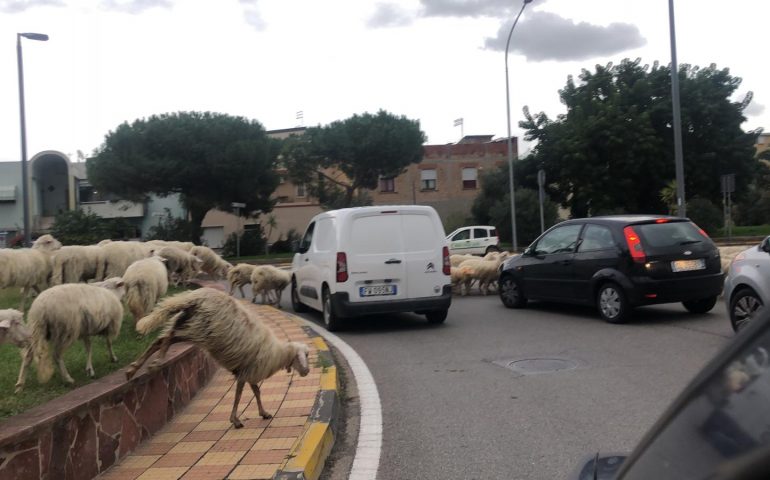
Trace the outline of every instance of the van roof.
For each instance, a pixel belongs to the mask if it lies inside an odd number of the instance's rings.
[[[385,212],[391,213],[400,212],[418,212],[423,213],[436,211],[433,207],[421,205],[379,205],[375,206],[353,207],[327,211],[319,214],[313,218],[319,218],[327,216],[331,216],[339,218],[351,216],[357,214],[361,214]]]

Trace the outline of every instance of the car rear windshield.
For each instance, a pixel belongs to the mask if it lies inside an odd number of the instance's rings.
[[[642,238],[646,245],[655,248],[661,248],[698,243],[706,239],[692,222],[666,222],[664,223],[655,223],[639,225],[634,225],[633,228]]]

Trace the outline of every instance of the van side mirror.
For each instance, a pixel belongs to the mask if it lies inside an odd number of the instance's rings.
[[[760,246],[760,250],[761,250],[767,253],[770,253],[770,236],[768,236],[761,242]]]

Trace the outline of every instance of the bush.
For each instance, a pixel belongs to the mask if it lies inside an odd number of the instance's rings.
[[[257,224],[254,229],[245,230],[240,237],[240,256],[248,256],[261,255],[265,253],[266,240],[263,235],[261,226]],[[227,257],[236,257],[238,244],[237,246],[238,237],[237,232],[233,232],[228,237],[222,249],[222,256]]]
[[[272,253],[293,253],[294,251],[295,245],[297,245],[301,239],[301,235],[293,228],[288,231],[286,235],[286,239],[280,238],[271,246],[270,251]]]
[[[153,240],[180,241],[185,242],[189,241],[192,235],[192,223],[186,219],[172,216],[170,208],[165,208],[165,214],[157,225],[149,228],[145,240]]]
[[[722,211],[710,201],[704,198],[699,197],[695,197],[687,202],[687,216],[696,224],[711,236],[715,236],[724,222]]]
[[[136,228],[123,218],[103,218],[93,213],[80,210],[72,210],[60,213],[55,217],[51,232],[52,235],[64,245],[86,245],[93,244],[105,239],[118,239],[133,238]]]

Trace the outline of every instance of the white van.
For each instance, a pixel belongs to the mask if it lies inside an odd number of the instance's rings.
[[[451,302],[450,266],[448,247],[440,218],[432,207],[408,205],[404,206],[379,206],[351,208],[329,211],[316,215],[309,224],[292,262],[291,301],[295,311],[300,312],[309,307],[322,312],[325,326],[332,331],[340,327],[341,319],[370,314],[409,312],[425,314],[431,324],[445,321]]]

